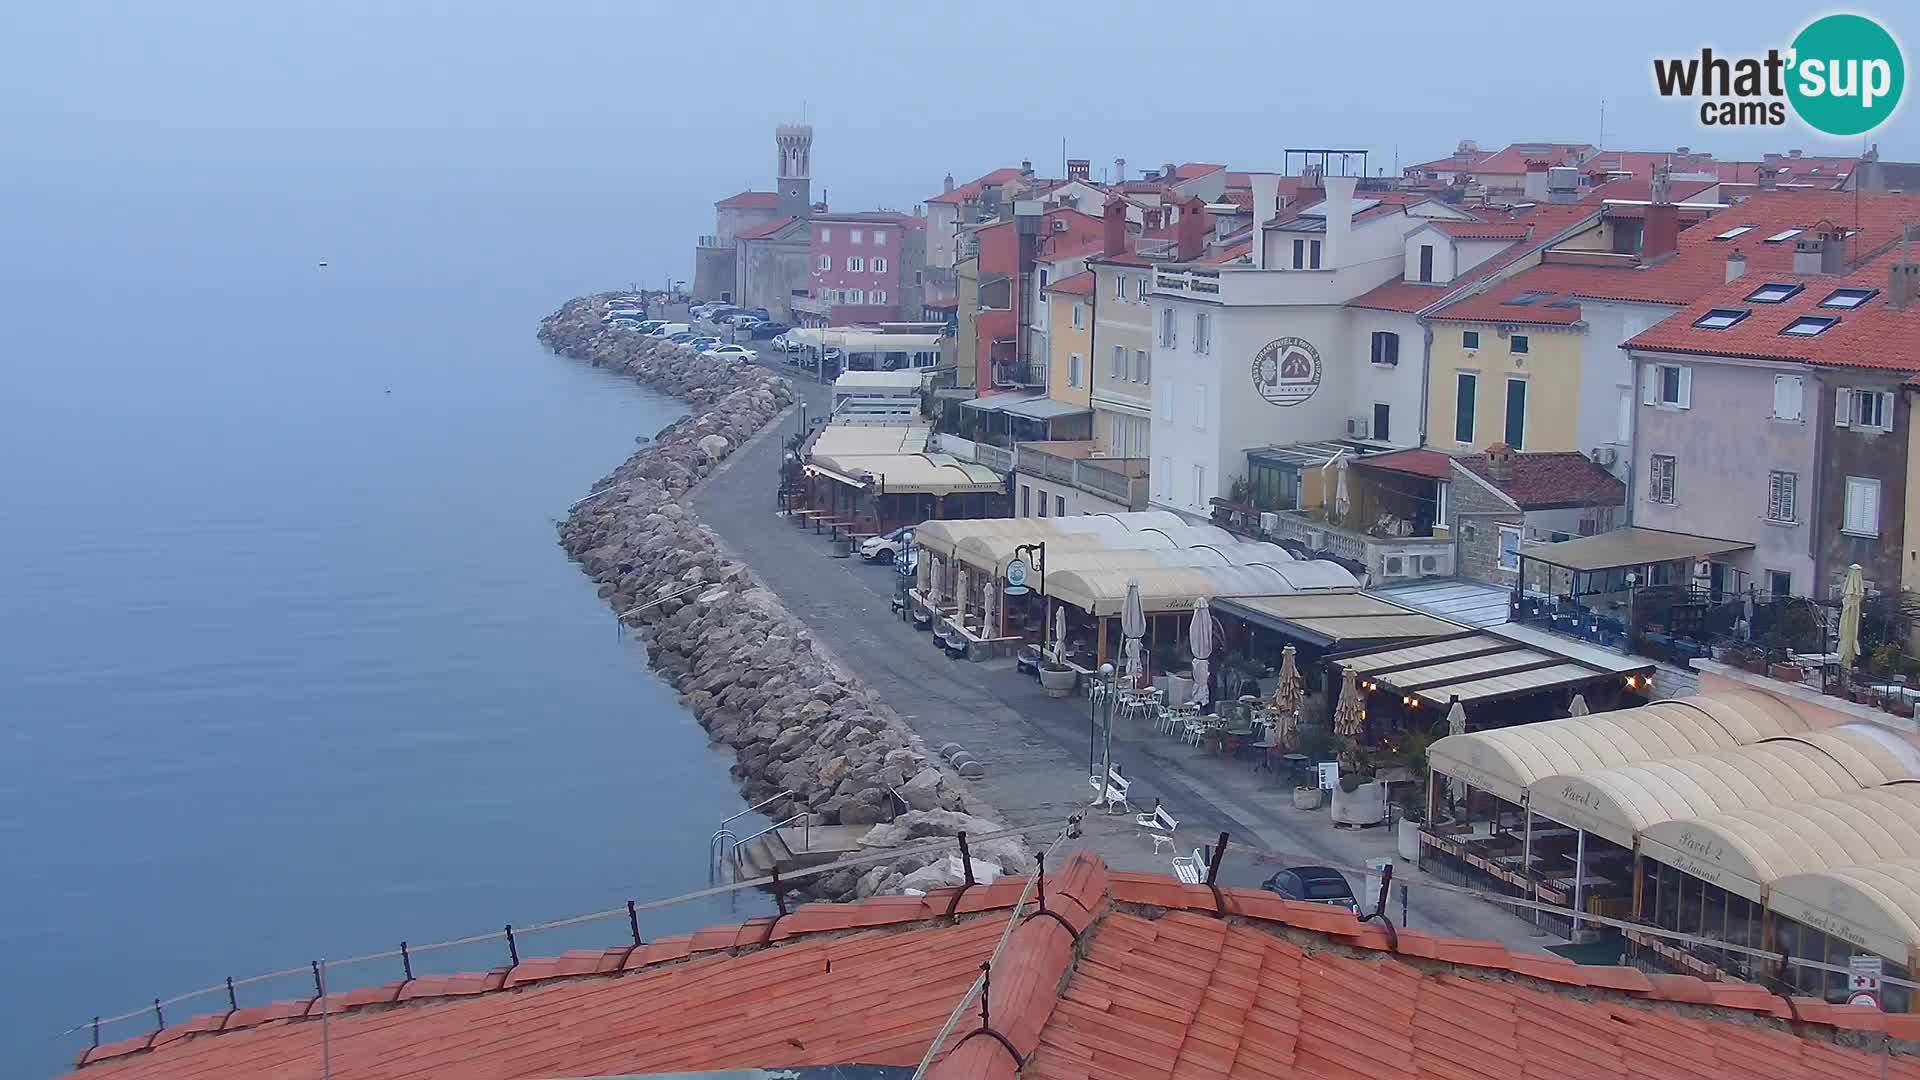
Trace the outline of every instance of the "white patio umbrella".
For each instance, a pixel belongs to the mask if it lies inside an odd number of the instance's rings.
[[[1859,634],[1864,594],[1863,568],[1856,563],[1849,567],[1842,587],[1842,605],[1837,648],[1840,666],[1843,673],[1851,670],[1859,655]]]
[[[1463,704],[1456,700],[1452,704],[1447,716],[1448,731],[1450,735],[1461,735],[1466,733],[1467,720]],[[1457,778],[1449,777],[1448,785],[1451,799],[1457,801],[1464,796],[1464,783]]]
[[[1348,458],[1343,454],[1336,462],[1337,479],[1336,484],[1335,511],[1344,524],[1350,509],[1350,502],[1348,478]]]
[[[1574,717],[1589,715],[1590,709],[1582,694],[1577,693],[1570,703],[1569,716]]]
[[[1194,686],[1192,702],[1196,707],[1204,707],[1209,701],[1209,685],[1210,679],[1209,662],[1213,642],[1211,613],[1208,599],[1203,596],[1196,600],[1190,625],[1189,644],[1193,658],[1192,673]]]
[[[963,623],[967,605],[970,575],[964,565],[956,563],[954,597],[957,608],[958,619]]]
[[[1141,640],[1146,632],[1146,621],[1137,578],[1129,578],[1121,616],[1122,632],[1125,643],[1124,654],[1126,665],[1125,674],[1130,678],[1138,678],[1142,673]]]
[[[1064,662],[1067,638],[1067,619],[1065,605],[1056,607],[1054,622],[1054,659],[1059,662]]]
[[[998,583],[990,576],[983,579],[982,638],[990,639],[998,636],[997,615],[997,606],[1000,600]]]

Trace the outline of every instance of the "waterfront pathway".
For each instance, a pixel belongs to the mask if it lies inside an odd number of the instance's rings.
[[[1090,723],[1085,698],[1050,699],[1008,659],[981,663],[951,660],[891,611],[892,567],[830,557],[825,539],[776,515],[774,493],[784,438],[797,430],[797,415],[791,414],[744,449],[697,491],[694,501],[699,514],[836,655],[900,712],[931,747],[958,741],[987,766],[987,777],[973,782],[981,797],[1017,826],[1059,822],[1087,806]],[[1222,829],[1233,839],[1220,879],[1223,884],[1255,886],[1283,865],[1320,862],[1351,868],[1394,853],[1389,830],[1335,830],[1325,809],[1299,812],[1291,804],[1291,789],[1272,775],[1155,733],[1147,722],[1116,723],[1112,755],[1148,799],[1160,798],[1179,821],[1180,852],[1211,844]],[[1498,940],[1514,948],[1537,949],[1561,939],[1534,934],[1530,924],[1491,904],[1417,887],[1425,876],[1401,861],[1394,872],[1413,882],[1410,925],[1429,932]],[[1085,843],[1115,866],[1169,872],[1169,853],[1152,854],[1152,845],[1128,815],[1105,816],[1089,813]],[[829,389],[798,375],[795,390],[816,418],[829,408]],[[1248,852],[1245,847],[1288,853],[1285,858]],[[1390,909],[1398,921],[1398,896]]]

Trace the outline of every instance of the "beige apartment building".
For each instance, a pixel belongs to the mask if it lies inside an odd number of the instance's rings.
[[[1095,274],[1090,402],[1094,412],[1092,437],[1103,453],[1113,457],[1145,458],[1149,455],[1152,408],[1151,378],[1152,330],[1149,283],[1152,266],[1148,260],[1130,252],[1088,259],[1088,268]]]

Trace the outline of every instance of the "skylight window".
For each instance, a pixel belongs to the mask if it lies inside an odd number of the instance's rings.
[[[1548,303],[1545,307],[1554,308],[1576,308],[1580,306],[1580,301],[1576,298],[1572,296],[1566,296],[1554,300]]]
[[[1749,225],[1740,225],[1715,235],[1713,239],[1719,241],[1731,240],[1753,230],[1757,226]]]
[[[1803,315],[1790,322],[1780,333],[1784,336],[1817,336],[1839,322],[1838,317]]]
[[[1790,228],[1767,237],[1763,242],[1769,244],[1782,243],[1795,237],[1804,232],[1805,228]]]
[[[1849,310],[1857,308],[1876,295],[1879,290],[1872,288],[1840,288],[1835,290],[1822,300],[1819,306],[1823,308]]]
[[[1753,303],[1778,304],[1798,294],[1803,289],[1803,285],[1795,283],[1768,282],[1749,294],[1745,299]]]
[[[1527,290],[1513,296],[1502,302],[1505,306],[1527,306],[1535,303],[1551,295],[1549,291],[1535,290]]]
[[[1714,308],[1693,322],[1692,326],[1712,330],[1722,330],[1730,328],[1746,318],[1751,313],[1744,309]]]

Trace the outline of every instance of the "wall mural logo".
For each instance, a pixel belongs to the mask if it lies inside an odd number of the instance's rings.
[[[1320,386],[1322,375],[1322,359],[1315,347],[1305,340],[1295,337],[1286,337],[1270,342],[1258,351],[1252,365],[1252,377],[1255,388],[1268,403],[1284,407],[1297,405],[1309,399]]]
[[[1786,50],[1769,49],[1764,56],[1724,58],[1707,46],[1696,56],[1653,59],[1655,87],[1662,97],[1700,98],[1699,120],[1705,126],[1784,126],[1789,105],[1800,120],[1818,132],[1837,137],[1864,135],[1885,123],[1894,114],[1904,87],[1904,59],[1898,44],[1885,28],[1872,19],[1856,14],[1831,14],[1815,20],[1800,31]]]

